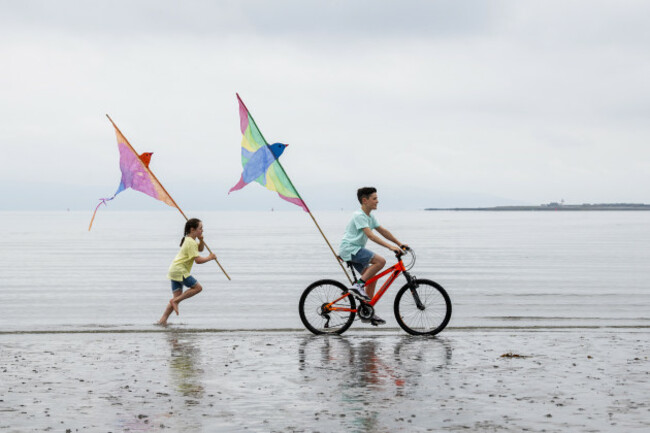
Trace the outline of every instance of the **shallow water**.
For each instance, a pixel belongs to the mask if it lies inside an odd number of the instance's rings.
[[[380,223],[417,251],[417,261],[412,272],[418,277],[432,279],[445,286],[455,307],[449,329],[467,327],[501,327],[650,326],[650,247],[650,212],[384,212],[376,212]],[[3,314],[0,318],[0,332],[44,330],[149,329],[159,317],[171,294],[166,270],[177,251],[183,224],[182,216],[172,210],[155,212],[117,212],[105,210],[99,214],[91,232],[86,231],[91,212],[0,212],[0,267]],[[193,274],[205,287],[203,293],[181,304],[181,315],[169,321],[182,329],[303,329],[296,309],[301,292],[312,281],[323,278],[346,279],[307,213],[297,212],[188,212],[204,220],[206,240],[233,279],[229,283],[215,264],[194,265]],[[336,249],[350,212],[315,212],[315,216]],[[397,327],[391,308],[395,292],[404,282],[400,278],[376,307],[379,314],[387,320],[387,328]],[[393,263],[389,252],[379,246],[370,247]],[[356,321],[353,328],[368,327]]]

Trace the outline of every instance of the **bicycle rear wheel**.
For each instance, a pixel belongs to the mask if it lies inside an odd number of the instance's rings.
[[[304,290],[299,302],[299,310],[301,321],[308,330],[315,334],[341,334],[351,326],[354,320],[355,312],[345,311],[328,310],[326,306],[342,296],[348,290],[345,286],[339,282],[334,280],[320,280],[313,283]],[[335,303],[332,307],[342,308],[350,310],[357,309],[353,296],[348,296]]]
[[[451,317],[452,307],[450,299],[445,290],[438,284],[430,280],[422,279],[417,279],[415,287],[407,284],[400,289],[396,296],[394,304],[394,314],[399,325],[408,333],[414,335],[436,335],[446,327]]]

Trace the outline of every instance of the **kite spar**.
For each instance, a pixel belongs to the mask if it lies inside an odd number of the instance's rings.
[[[289,177],[280,162],[279,157],[283,152],[287,145],[280,143],[268,144],[256,124],[252,116],[238,94],[237,95],[239,106],[241,131],[243,135],[242,142],[242,158],[243,172],[239,181],[229,192],[240,189],[252,181],[256,181],[270,190],[277,192],[280,197],[285,200],[302,207],[304,211],[308,213],[349,281],[353,282],[312,213],[300,195]]]
[[[152,153],[144,153],[139,155],[124,136],[108,114],[106,116],[114,127],[116,133],[120,155],[120,169],[122,173],[122,178],[117,191],[111,198],[102,198],[96,208],[90,223],[88,231],[90,231],[97,211],[100,205],[115,198],[115,196],[125,189],[130,188],[142,192],[167,204],[177,209],[187,222],[188,219],[186,215],[148,167]],[[226,277],[230,280],[232,280],[216,258],[214,259]],[[208,245],[204,241],[204,245],[212,255],[212,252]]]

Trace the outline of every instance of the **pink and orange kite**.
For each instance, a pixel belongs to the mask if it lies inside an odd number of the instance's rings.
[[[121,181],[117,190],[110,198],[101,198],[93,214],[88,230],[90,230],[99,206],[114,199],[118,194],[128,188],[130,188],[144,193],[167,204],[180,210],[177,205],[149,168],[149,164],[153,153],[148,152],[139,155],[122,134],[110,117],[107,115],[115,129],[120,157]]]

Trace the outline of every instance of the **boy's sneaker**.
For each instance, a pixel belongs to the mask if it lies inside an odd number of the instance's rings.
[[[352,287],[348,288],[349,293],[350,293],[356,298],[362,301],[366,302],[371,301],[371,298],[367,296],[364,290],[357,285],[353,285]]]
[[[378,315],[374,314],[370,321],[373,326],[382,325],[386,323],[386,321],[380,317]]]

